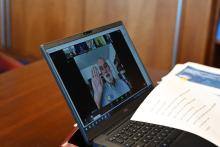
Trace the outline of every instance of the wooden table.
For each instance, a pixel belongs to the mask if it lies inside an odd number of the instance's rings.
[[[61,93],[44,60],[39,61],[34,63],[12,71],[4,73],[0,75],[0,146],[14,146],[12,147],[19,146],[25,147],[36,146],[59,146],[63,141],[67,135],[72,129],[75,122]],[[154,69],[150,69],[149,72],[152,77],[153,81],[159,80],[161,76],[167,72],[162,71],[156,72],[158,71]]]

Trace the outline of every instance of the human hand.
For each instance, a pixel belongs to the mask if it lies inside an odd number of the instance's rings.
[[[97,67],[92,67],[91,71],[92,73],[92,85],[94,92],[94,99],[98,107],[99,108],[100,108],[101,96],[102,96],[103,88],[103,83],[102,79],[99,74],[98,71]]]
[[[70,143],[66,143],[61,146],[62,147],[79,147]]]

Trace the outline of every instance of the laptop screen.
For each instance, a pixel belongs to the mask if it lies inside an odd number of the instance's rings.
[[[58,45],[48,49],[46,51],[51,61],[55,68],[57,75],[59,75],[60,82],[63,84],[64,90],[73,105],[80,122],[85,130],[88,130],[94,127],[104,120],[106,120],[114,114],[118,107],[131,99],[135,99],[141,92],[145,91],[148,86],[152,84],[143,66],[125,29],[123,25],[111,28],[67,42]]]

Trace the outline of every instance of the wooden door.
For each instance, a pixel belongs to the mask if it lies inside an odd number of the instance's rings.
[[[189,61],[204,64],[212,65],[213,53],[214,55],[213,49],[213,45],[215,38],[215,29],[217,22],[217,21],[216,17],[219,10],[218,9],[218,0],[185,0],[183,4],[183,12],[181,28],[180,40],[179,49],[178,62],[180,63],[184,63]]]

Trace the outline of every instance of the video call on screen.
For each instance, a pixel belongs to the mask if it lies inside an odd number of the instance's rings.
[[[114,32],[100,36],[94,38],[78,44],[71,45],[67,47],[52,53],[50,53],[50,56],[74,104],[84,124],[85,125],[92,121],[93,117],[97,115],[97,114],[101,114],[107,111],[131,96],[139,90],[146,86],[146,82],[143,77],[123,36],[120,30]],[[134,81],[142,81],[142,83],[138,82]]]

